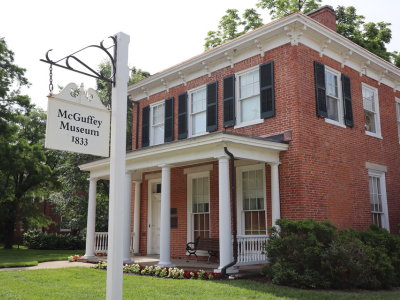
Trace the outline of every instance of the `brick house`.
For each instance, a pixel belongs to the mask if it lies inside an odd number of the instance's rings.
[[[306,14],[298,12],[274,21],[224,44],[142,80],[128,87],[130,98],[136,101],[134,108],[133,150],[126,154],[125,239],[131,238],[131,250],[142,255],[160,254],[160,266],[171,266],[170,258],[186,257],[185,243],[194,241],[198,236],[220,238],[220,268],[232,261],[232,213],[230,203],[230,158],[224,148],[233,154],[236,183],[239,259],[237,266],[264,262],[266,257],[260,254],[259,244],[266,239],[266,228],[280,218],[330,220],[340,228],[351,227],[362,230],[374,223],[394,233],[400,220],[400,69],[336,33],[335,11],[328,5]],[[109,158],[80,165],[81,170],[90,171],[90,182],[88,233],[94,235],[94,225],[96,180],[109,178]],[[85,256],[93,257],[93,242],[89,240]],[[129,259],[129,250],[124,249],[124,259]]]

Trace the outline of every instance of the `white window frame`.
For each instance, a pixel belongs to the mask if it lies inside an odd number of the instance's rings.
[[[381,190],[382,202],[383,217],[382,224],[382,228],[388,229],[386,230],[390,233],[389,218],[388,213],[387,196],[386,189],[385,172],[380,171],[376,170],[368,169],[368,176],[369,174],[368,181],[368,186],[369,184],[369,176],[381,178],[380,179]],[[368,197],[368,203],[370,208],[370,198],[370,197]],[[370,191],[368,188],[368,193],[370,196]],[[372,218],[372,212],[371,213],[371,220]],[[369,208],[369,212],[370,211],[372,210]]]
[[[330,66],[325,66],[325,72],[329,72],[337,77],[338,99],[337,97],[338,103],[338,117],[339,121],[337,121],[327,118],[325,118],[325,122],[334,125],[344,128],[346,128],[345,124],[344,123],[344,119],[343,98],[342,84],[341,77],[341,72],[329,67]],[[326,88],[327,84],[328,83],[325,83],[325,88],[328,89]],[[328,94],[326,94],[326,99],[328,96]]]
[[[211,194],[210,177],[210,171],[205,171],[203,172],[202,172],[187,174],[187,243],[191,242],[195,242],[193,232],[194,231],[194,227],[192,215],[192,180],[196,178],[200,178],[207,177],[208,179],[209,193],[210,197],[209,214],[210,218],[209,216],[210,225],[209,223],[210,233],[210,237],[211,235],[212,230],[211,213],[211,197],[210,192]],[[199,256],[207,256],[209,255],[207,251],[200,251],[200,250],[195,253]]]
[[[206,131],[202,133],[196,134],[192,134],[192,114],[191,105],[192,93],[197,92],[200,90],[208,88],[207,87],[207,85],[205,84],[192,89],[188,91],[187,90],[188,100],[187,106],[188,124],[188,137],[194,137],[201,136],[207,134],[208,134],[207,129],[207,124],[205,124]],[[206,107],[205,111],[207,115],[207,95],[206,97]]]
[[[396,109],[396,115],[397,125],[399,129],[400,119],[400,99],[396,97],[395,99]],[[399,143],[400,145],[400,132],[398,129],[398,133]]]
[[[23,224],[24,223],[20,222],[20,232],[23,232],[24,231]]]
[[[61,223],[64,221],[62,221],[63,217],[62,215],[60,218],[60,226],[59,226],[60,228],[60,232],[70,232],[71,230],[71,228],[68,229],[64,228],[61,227]]]
[[[234,129],[253,125],[258,124],[264,123],[264,119],[260,118],[245,122],[241,122],[241,108],[240,101],[243,99],[240,99],[239,81],[239,77],[248,73],[253,72],[257,70],[259,70],[260,65],[257,65],[250,68],[243,70],[239,72],[235,73],[235,98],[236,122],[237,120],[235,127],[234,125]],[[257,95],[261,96],[260,93]],[[252,97],[255,96],[254,94]]]
[[[365,88],[370,90],[374,92],[375,113],[376,118],[375,122],[376,126],[376,133],[375,133],[368,131],[364,128],[365,132],[365,134],[370,136],[378,138],[383,139],[381,133],[380,114],[379,105],[378,88],[373,87],[363,82],[362,83],[362,88]],[[364,113],[364,103],[363,105],[363,115]],[[364,98],[363,93],[362,96]]]
[[[164,143],[164,139],[163,142],[158,144],[154,144],[154,135],[153,116],[153,111],[156,106],[164,104],[164,115],[165,113],[165,99],[162,100],[151,104],[150,105],[150,116],[149,120],[150,122],[149,127],[150,125],[149,132],[149,145],[152,146],[156,145],[160,145]],[[163,120],[164,132],[165,130],[165,114],[164,116],[164,122]]]
[[[268,225],[267,212],[267,202],[266,187],[265,164],[256,164],[254,165],[236,167],[236,171],[237,201],[237,225],[238,235],[245,235],[245,231],[244,227],[245,223],[244,220],[243,199],[243,195],[242,176],[243,172],[250,171],[260,170],[261,168],[263,174],[263,178],[262,183],[263,181],[264,203],[265,213],[266,229]],[[265,236],[263,235],[256,235],[259,236]]]

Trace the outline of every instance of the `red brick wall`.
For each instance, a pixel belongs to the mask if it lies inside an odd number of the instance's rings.
[[[314,12],[310,14],[307,14],[307,16],[313,19],[323,25],[327,27],[336,32],[337,31],[336,22],[336,12],[331,8],[327,7],[323,7],[323,8]]]

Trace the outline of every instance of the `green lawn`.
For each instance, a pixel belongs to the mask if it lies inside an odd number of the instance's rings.
[[[35,266],[40,262],[50,261],[67,260],[68,256],[75,255],[84,255],[85,250],[41,250],[25,249],[22,245],[18,250],[16,245],[14,245],[12,250],[8,250],[4,249],[2,244],[0,244],[0,268],[14,267],[18,267]]]
[[[386,291],[380,292],[352,293],[308,291],[259,283],[245,280],[220,281],[182,280],[176,280],[128,275],[124,275],[124,299],[156,299],[161,298],[186,299],[291,299],[295,300],[346,299],[400,299],[400,292],[390,292]],[[72,268],[41,270],[8,271],[0,272],[0,299],[105,299],[106,285],[106,272],[82,267],[73,267]]]

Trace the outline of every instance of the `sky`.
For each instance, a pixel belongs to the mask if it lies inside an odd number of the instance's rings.
[[[16,64],[27,69],[26,75],[31,84],[29,89],[25,88],[21,91],[29,96],[36,105],[46,110],[49,90],[49,65],[40,61],[49,49],[53,49],[48,56],[55,61],[89,45],[99,45],[103,39],[105,47],[113,43],[107,37],[121,31],[130,36],[129,55],[129,67],[136,67],[154,74],[203,52],[204,39],[210,30],[217,30],[219,21],[228,8],[238,9],[241,16],[246,8],[255,8],[258,0],[204,0],[200,1],[174,0],[165,1],[159,0],[135,1],[73,0],[65,1],[24,0],[20,1],[3,1],[1,5],[0,36],[5,38],[9,48],[14,51]],[[339,5],[356,7],[357,13],[366,16],[365,22],[378,22],[383,21],[392,23],[392,41],[388,46],[389,51],[400,51],[400,19],[398,15],[400,4],[400,0],[323,0],[322,5],[330,5],[335,8]],[[86,89],[90,87],[96,88],[95,79],[53,66],[53,75],[54,93],[59,93],[57,85],[64,86],[71,82],[84,83]],[[77,57],[94,69],[107,56],[100,50],[92,48],[80,52]],[[270,21],[268,10],[257,9],[266,24]],[[79,65],[71,63],[73,67]]]

